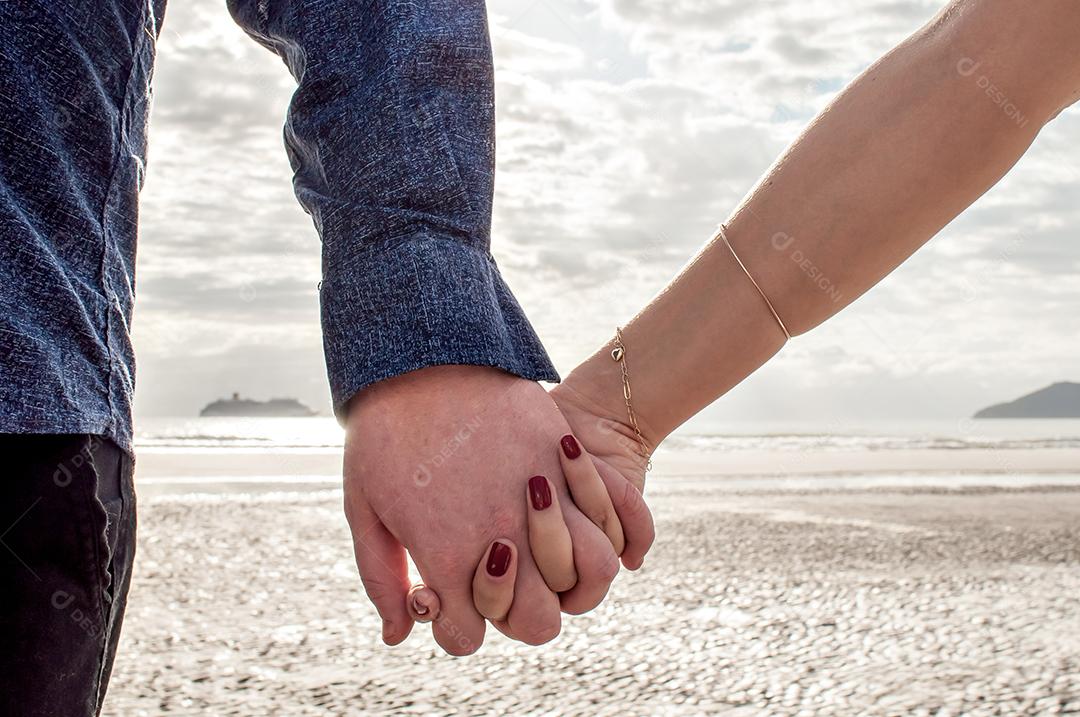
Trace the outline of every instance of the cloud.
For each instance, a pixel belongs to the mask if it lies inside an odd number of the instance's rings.
[[[510,0],[491,9],[497,72],[498,154],[493,252],[562,370],[582,359],[667,282],[811,118],[855,75],[934,15],[938,1],[837,1],[633,0]],[[318,240],[292,195],[280,130],[293,82],[278,59],[243,36],[218,0],[194,0],[171,7],[160,49],[149,180],[144,198],[136,334],[141,365],[139,407],[147,413],[169,413],[232,390],[264,395],[295,392],[309,404],[327,405],[317,323]],[[1072,229],[1080,223],[1078,155],[1072,141],[1080,127],[1080,112],[1069,110],[1050,127],[1009,177],[872,293],[818,331],[793,343],[776,361],[718,405],[715,415],[764,417],[900,413],[965,415],[985,397],[994,401],[1070,375],[1078,332],[1080,248]],[[162,381],[202,387],[197,399],[161,386]]]

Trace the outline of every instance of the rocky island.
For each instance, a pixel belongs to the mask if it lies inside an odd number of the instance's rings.
[[[973,416],[977,419],[994,418],[1080,418],[1080,383],[1059,382],[1010,402],[993,405],[979,411]]]
[[[200,412],[200,417],[306,417],[318,414],[314,411],[294,398],[272,398],[267,401],[259,401],[240,397],[238,393],[233,393],[231,399],[220,399],[212,402],[204,407]]]

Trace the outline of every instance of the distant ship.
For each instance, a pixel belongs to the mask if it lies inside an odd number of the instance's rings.
[[[317,413],[294,398],[272,398],[266,402],[240,398],[239,393],[233,393],[231,399],[219,399],[205,406],[200,412],[200,417],[305,417],[317,415]]]
[[[996,418],[1080,418],[1080,383],[1060,382],[1007,403],[998,404],[982,409],[973,416],[977,419]]]

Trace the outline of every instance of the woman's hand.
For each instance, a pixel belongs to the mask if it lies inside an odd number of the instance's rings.
[[[654,538],[654,528],[651,515],[636,487],[589,453],[573,433],[561,437],[556,450],[574,506],[604,532],[611,544],[615,555],[622,557],[627,566],[635,568],[640,565]],[[534,559],[550,589],[560,594],[574,584],[574,547],[563,521],[563,509],[545,476],[534,476],[528,483],[526,493],[530,548]],[[564,612],[580,612],[569,608],[564,602]]]
[[[651,530],[651,514],[642,498],[648,461],[641,455],[641,447],[631,427],[615,416],[614,411],[593,401],[575,387],[574,374],[550,391],[551,395],[587,455],[591,456],[591,462],[614,502],[621,506],[619,517],[629,525],[634,525],[647,516]],[[616,551],[621,556],[624,566],[632,570],[639,568],[652,541],[652,534],[642,550],[635,544],[628,545],[625,551]],[[574,498],[578,508],[603,528],[575,492]],[[598,505],[594,500],[589,505]]]
[[[600,528],[608,538],[616,555],[620,555],[627,567],[639,567],[654,538],[654,528],[651,515],[637,487],[620,476],[617,470],[599,461],[588,453],[573,434],[561,437],[556,450],[574,505]],[[529,546],[534,561],[550,589],[561,594],[575,585],[577,578],[573,546],[557,493],[546,476],[536,475],[527,482],[525,498],[528,512]],[[507,633],[506,617],[513,603],[517,561],[517,546],[508,538],[499,538],[492,542],[473,574],[473,596],[476,609],[502,632]],[[438,595],[424,584],[416,584],[409,593],[406,606],[412,619],[419,623],[439,620],[440,606]],[[563,602],[564,611],[572,613],[584,612],[579,607]]]

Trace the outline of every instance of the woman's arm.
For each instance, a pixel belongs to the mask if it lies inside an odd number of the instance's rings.
[[[772,167],[725,224],[731,244],[794,335],[810,330],[863,294],[996,183],[1024,153],[1043,125],[1080,96],[1080,3],[1075,0],[959,0],[868,69],[828,106]],[[714,240],[623,330],[637,416],[650,447],[762,365],[783,346],[783,333],[723,242]],[[554,395],[569,417],[576,409],[611,418],[625,417],[619,366],[611,358],[609,344],[576,369]]]
[[[1074,43],[1080,27],[1080,0],[963,0],[950,4],[938,17],[867,70],[824,110],[755,187],[727,223],[729,239],[792,333],[807,332],[865,292],[998,181],[1025,151],[1043,125],[1080,95],[1080,54]],[[754,371],[782,347],[785,336],[723,242],[713,240],[623,331],[633,390],[633,401],[646,441],[653,448],[680,424]],[[597,467],[621,518],[644,511],[638,492],[623,489],[622,476],[641,489],[645,470],[626,419],[620,367],[611,359],[609,343],[571,373],[551,394],[586,450],[598,458]],[[509,601],[508,586],[499,591],[477,582],[478,609],[494,593]],[[573,495],[586,515],[602,514],[610,504],[603,500],[591,511],[585,493]],[[568,483],[573,469],[563,463]]]

